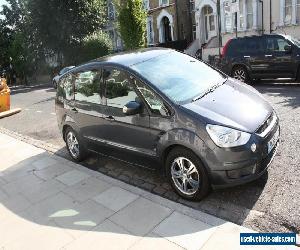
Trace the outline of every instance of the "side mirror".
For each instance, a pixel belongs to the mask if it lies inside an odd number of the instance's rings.
[[[142,113],[142,106],[139,102],[133,101],[132,101],[128,103],[123,107],[123,114],[127,116],[130,116]]]
[[[286,53],[291,53],[292,51],[292,46],[290,45],[285,45],[284,49]]]

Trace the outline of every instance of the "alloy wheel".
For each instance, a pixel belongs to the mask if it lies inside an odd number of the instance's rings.
[[[234,78],[239,80],[243,82],[245,82],[247,77],[247,74],[245,70],[241,68],[237,69],[236,69],[233,74],[233,76]]]
[[[174,183],[177,189],[182,193],[186,195],[191,195],[195,194],[198,190],[200,185],[200,178],[199,173],[196,167],[189,159],[182,157],[177,157],[173,162],[171,168],[171,176]]]
[[[79,148],[79,144],[75,134],[71,131],[67,134],[67,144],[70,152],[73,158],[77,159],[79,157],[80,153]]]

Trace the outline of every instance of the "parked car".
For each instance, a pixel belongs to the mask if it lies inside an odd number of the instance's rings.
[[[57,85],[61,76],[76,66],[68,66],[70,67],[66,67],[61,70],[53,79],[53,86],[56,90],[57,86]]]
[[[255,36],[230,39],[223,48],[220,66],[221,70],[230,76],[245,82],[251,82],[252,80],[284,78],[291,78],[300,80],[300,73],[299,69],[300,61],[300,41],[290,36],[274,34],[271,35]]]
[[[255,180],[265,173],[275,154],[280,134],[279,121],[275,112],[268,102],[252,87],[233,79],[190,56],[168,49],[152,48],[102,58],[73,69],[60,78],[56,100],[56,110],[59,127],[71,156],[76,161],[82,161],[90,150],[99,153],[144,167],[158,169],[166,176],[178,194],[187,199],[199,200],[209,193],[210,188],[220,188],[238,185]]]

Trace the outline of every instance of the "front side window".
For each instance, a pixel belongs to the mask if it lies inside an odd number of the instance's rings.
[[[140,63],[131,66],[131,68],[140,74],[155,86],[164,94],[170,98],[174,102],[180,104],[186,103],[192,101],[193,98],[198,97],[214,86],[225,82],[226,77],[220,73],[204,63],[195,59],[194,58],[182,53],[172,51],[161,55]]]
[[[164,103],[162,99],[157,96],[152,90],[141,82],[141,81],[135,79],[133,80],[137,88],[140,92],[148,106],[153,114],[155,114],[163,116],[169,116],[171,113],[168,108],[166,104]]]
[[[252,0],[246,0],[246,4],[247,18],[247,29],[251,29],[253,26],[253,7]]]
[[[135,91],[133,86],[130,81],[128,74],[123,71],[116,69],[105,69],[104,76],[105,74],[105,89],[106,105],[112,107],[122,109],[127,103],[131,101],[135,101],[139,100],[138,96]]]
[[[102,77],[102,75],[100,71],[96,70],[88,70],[90,71],[80,72],[76,74],[75,83],[75,100],[78,101],[99,104],[101,103],[100,90],[100,85]]]
[[[57,93],[58,91],[58,96],[63,98],[64,99],[69,101],[74,100],[74,95],[73,78],[73,74],[69,74],[61,78],[61,79],[59,83]]]
[[[285,39],[281,38],[266,38],[266,42],[267,50],[270,52],[285,52],[285,46],[289,45],[289,44]]]

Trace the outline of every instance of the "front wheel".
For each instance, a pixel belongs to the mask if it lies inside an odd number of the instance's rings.
[[[236,79],[246,83],[247,82],[249,81],[249,78],[247,70],[245,68],[241,66],[238,66],[234,68],[232,72],[232,77]]]
[[[184,148],[179,147],[172,150],[169,154],[166,161],[167,175],[170,182],[173,187],[178,194],[182,197],[186,199],[197,201],[201,200],[208,194],[210,190],[210,186],[207,172],[200,160],[194,153]]]
[[[65,133],[65,137],[66,143],[67,148],[70,154],[70,155],[74,161],[79,162],[83,161],[86,158],[87,154],[86,150],[84,146],[81,142],[77,134],[72,128],[68,128]]]

